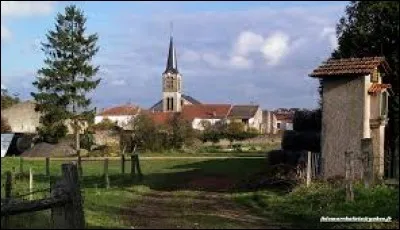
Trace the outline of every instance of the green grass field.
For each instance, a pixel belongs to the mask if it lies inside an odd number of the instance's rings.
[[[111,188],[106,190],[103,175],[103,161],[93,161],[83,162],[84,176],[80,184],[83,190],[85,219],[88,228],[227,228],[274,228],[278,227],[339,228],[394,228],[398,226],[399,207],[398,203],[399,195],[398,188],[379,186],[368,190],[359,185],[355,186],[355,201],[351,203],[345,202],[345,195],[343,187],[317,183],[309,188],[300,185],[290,192],[268,187],[253,189],[243,185],[268,172],[265,159],[259,158],[196,159],[153,159],[141,160],[141,166],[145,179],[141,182],[129,176],[130,163],[125,164],[126,174],[121,176],[119,160],[110,160],[109,165]],[[14,228],[50,228],[50,210],[13,216],[10,225]],[[337,224],[318,223],[321,216],[339,217],[346,216],[392,217],[394,221],[390,223],[356,224],[343,223]],[[24,162],[24,171],[28,172],[31,167],[34,173],[35,189],[49,188],[49,179],[45,175],[45,159],[26,160]],[[19,170],[19,158],[1,158],[1,180],[3,186],[6,171]],[[28,177],[16,179],[13,190],[13,195],[28,193]],[[56,180],[60,174],[62,161],[53,161],[51,165],[52,181]],[[42,197],[46,194],[37,194],[34,199]],[[0,195],[4,195],[4,189]]]
[[[193,196],[195,197],[203,192],[217,192],[220,188],[205,187],[200,183],[198,188],[195,180],[214,178],[220,179],[220,181],[237,182],[259,171],[265,163],[264,159],[174,159],[170,160],[141,160],[141,166],[145,178],[141,183],[131,178],[129,174],[130,162],[126,163],[126,174],[121,176],[120,161],[109,161],[109,171],[111,188],[107,190],[102,176],[103,166],[103,161],[83,162],[83,172],[84,176],[81,183],[84,193],[84,208],[86,221],[89,228],[127,228],[135,225],[137,220],[143,225],[150,224],[144,219],[136,219],[134,215],[126,214],[137,204],[141,204],[140,200],[147,194],[164,193],[168,196],[173,196],[175,200],[180,200],[180,194]],[[33,214],[29,214],[14,216],[11,221],[14,227],[50,228],[49,210]],[[34,173],[34,190],[49,187],[49,178],[45,177],[45,160],[32,160],[24,159],[24,171],[28,172],[31,167]],[[18,172],[19,168],[19,158],[3,158],[1,162],[2,184],[5,182],[5,171],[13,171],[13,166]],[[12,195],[20,195],[28,192],[29,179],[27,177],[16,180]],[[61,167],[62,161],[52,161],[50,169],[53,182],[61,173]],[[204,223],[198,223],[204,226],[216,227],[211,223],[228,227],[224,221],[212,220],[210,225],[208,219],[219,219],[215,216],[207,217],[201,217]],[[41,198],[45,194],[38,194],[33,198]],[[190,196],[185,203],[190,204]],[[22,218],[27,221],[18,221]],[[4,194],[4,189],[2,189],[2,197]]]

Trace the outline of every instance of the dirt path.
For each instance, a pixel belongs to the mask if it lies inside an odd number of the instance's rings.
[[[207,192],[203,191],[189,192],[178,192],[154,191],[141,196],[130,208],[123,211],[123,215],[128,218],[132,228],[138,229],[167,228],[171,229],[174,228],[195,229],[206,228],[230,228],[253,229],[271,229],[282,228],[282,226],[275,225],[265,218],[256,215],[246,208],[241,206],[231,199],[227,193]]]

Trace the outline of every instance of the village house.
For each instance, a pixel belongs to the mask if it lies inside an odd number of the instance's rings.
[[[276,127],[277,131],[282,131],[280,132],[287,130],[293,130],[293,120],[294,114],[292,113],[277,113],[275,112],[274,114],[276,118]]]
[[[232,108],[231,104],[201,104],[199,105],[186,105],[183,107],[182,114],[183,119],[190,121],[193,129],[204,130],[204,124],[215,125],[219,121],[226,121],[227,118]]]
[[[95,124],[97,124],[101,122],[106,119],[108,119],[111,121],[116,123],[119,127],[126,128],[129,122],[133,119],[139,114],[141,110],[138,106],[130,105],[124,105],[120,106],[117,106],[105,109],[101,112],[95,116]]]
[[[276,115],[271,111],[263,110],[262,113],[262,117],[261,132],[264,134],[276,134],[277,132],[277,122]]]
[[[234,105],[230,111],[228,117],[228,122],[240,122],[244,124],[246,129],[249,128],[253,128],[261,132],[262,126],[262,119],[263,117],[261,108],[257,105]]]
[[[345,175],[345,152],[353,152],[355,161],[354,162],[355,175],[359,177],[362,170],[369,167],[360,160],[366,157],[367,153],[361,151],[362,139],[371,138],[373,151],[372,167],[375,178],[382,178],[384,171],[384,131],[387,120],[388,104],[388,90],[391,86],[387,84],[382,84],[382,79],[391,71],[387,63],[383,57],[373,57],[371,58],[356,58],[329,60],[313,71],[309,76],[322,79],[323,92],[322,103],[322,131],[321,135],[322,165],[323,174],[325,178]]]

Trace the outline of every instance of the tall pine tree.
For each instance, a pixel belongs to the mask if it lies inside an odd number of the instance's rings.
[[[97,34],[86,35],[86,18],[83,12],[74,5],[66,6],[64,14],[59,13],[56,18],[55,29],[47,33],[47,42],[41,44],[46,57],[44,61],[45,66],[39,70],[37,80],[32,84],[38,89],[37,93],[31,93],[37,104],[35,109],[41,113],[40,124],[38,131],[43,141],[55,143],[67,134],[67,123],[71,124],[74,130],[76,146],[77,152],[80,148],[79,143],[79,133],[83,122],[94,116],[94,110],[89,109],[92,100],[85,95],[96,88],[101,79],[93,79],[99,69],[99,66],[93,66],[90,62],[99,49],[96,45],[98,38]]]
[[[391,84],[394,94],[389,99],[389,111],[388,116],[389,120],[386,132],[386,138],[385,148],[391,153],[395,152],[396,145],[396,141],[399,137],[399,50],[399,3],[395,1],[351,1],[346,8],[346,15],[341,18],[336,29],[338,40],[338,47],[332,54],[333,58],[367,57],[378,56],[384,56],[393,71],[390,75],[383,78],[383,82]],[[393,154],[388,157],[393,165],[396,160]],[[320,94],[322,97],[322,86],[320,83]]]

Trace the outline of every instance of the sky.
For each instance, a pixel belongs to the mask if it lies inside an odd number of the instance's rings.
[[[284,2],[280,1],[264,2],[255,1],[221,2],[123,2],[114,1],[104,2],[87,1],[80,2],[68,1],[64,2],[44,1],[39,2],[27,1],[1,1],[1,87],[19,95],[23,100],[32,99],[29,93],[37,91],[32,84],[36,77],[37,70],[43,66],[44,55],[40,48],[40,42],[45,42],[47,32],[54,29],[56,15],[70,4],[76,4],[87,15],[87,30],[89,34],[97,33],[99,37],[98,44],[100,49],[92,63],[101,67],[95,78],[102,78],[100,85],[89,95],[96,107],[102,108],[129,103],[148,108],[161,99],[161,75],[165,68],[172,23],[179,70],[183,77],[183,92],[204,103],[258,104],[264,109],[289,108],[316,108],[318,103],[318,81],[307,76],[320,64],[328,58],[337,45],[335,27],[340,18],[344,15],[347,2],[337,1]]]

